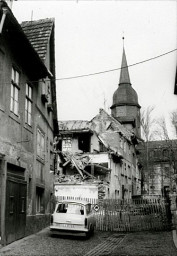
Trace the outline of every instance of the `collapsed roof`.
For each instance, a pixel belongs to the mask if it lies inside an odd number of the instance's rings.
[[[115,134],[116,132],[120,134],[130,142],[132,141],[132,137],[134,136],[134,133],[128,130],[117,120],[113,117],[108,114],[105,110],[101,109],[100,110],[99,114],[94,117],[91,121],[79,120],[75,120],[59,121],[59,133],[62,134],[70,133],[85,132],[94,132],[99,135],[100,135],[107,132],[112,132],[112,134]]]

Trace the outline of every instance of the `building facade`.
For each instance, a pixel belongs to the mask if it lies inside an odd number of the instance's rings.
[[[151,141],[142,143],[138,145],[139,156],[139,160],[142,166],[142,195],[159,196],[166,196],[170,192],[176,192],[176,188],[177,160],[176,156],[177,148],[177,140],[161,141]]]
[[[54,169],[53,146],[53,139],[58,130],[57,118],[55,80],[54,33],[54,20],[48,20],[35,21],[28,23],[19,24],[15,18],[11,10],[3,0],[0,3],[0,96],[0,122],[1,126],[0,137],[0,208],[1,212],[0,216],[1,220],[0,233],[2,244],[7,244],[25,236],[35,232],[46,226],[49,222],[49,217],[51,208],[50,201],[53,191],[53,173]],[[42,39],[44,44],[38,51],[32,42],[32,33],[38,45]],[[43,30],[42,38],[37,41],[36,29],[40,30],[42,26]],[[47,39],[43,36],[47,34]],[[29,32],[31,30],[31,38]]]

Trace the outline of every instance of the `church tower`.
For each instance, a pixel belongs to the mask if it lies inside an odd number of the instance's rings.
[[[120,77],[119,81],[119,85],[116,91],[114,92],[113,97],[113,104],[111,107],[111,112],[112,116],[122,123],[126,128],[132,131],[133,130],[136,136],[140,138],[141,137],[140,128],[140,109],[141,107],[138,102],[138,97],[136,91],[132,88],[130,80],[125,51],[124,47],[123,46],[123,51],[121,69]]]

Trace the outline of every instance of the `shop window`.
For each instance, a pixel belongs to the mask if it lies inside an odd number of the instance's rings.
[[[13,68],[12,67],[11,80],[11,96],[10,107],[10,111],[14,113],[14,114],[18,116],[19,108],[19,72]]]

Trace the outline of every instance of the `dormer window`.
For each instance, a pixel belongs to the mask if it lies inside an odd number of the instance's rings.
[[[14,113],[14,114],[18,116],[19,110],[19,87],[20,89],[19,84],[19,72],[13,68],[12,67],[11,80],[11,96],[10,107],[10,111]]]

